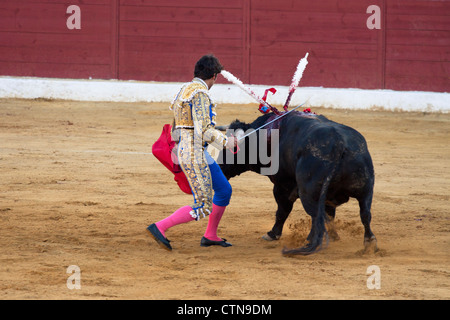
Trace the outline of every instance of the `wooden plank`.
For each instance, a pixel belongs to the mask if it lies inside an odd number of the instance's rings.
[[[161,55],[162,47],[158,50],[146,51],[131,51],[124,48],[121,43],[120,50],[121,65],[130,65],[135,64],[141,66],[144,64],[158,65],[162,64],[165,68],[167,64],[181,65],[188,64],[190,60],[193,66],[201,56],[212,53],[218,57],[224,67],[230,66],[230,62],[234,65],[238,64],[242,65],[242,57],[238,52],[233,54],[231,51],[221,53],[216,51],[198,50],[186,50],[181,52],[177,51],[165,51],[165,55]],[[190,57],[188,61],[184,60],[186,57]],[[231,62],[229,57],[234,57]]]
[[[450,31],[430,30],[389,30],[389,28],[386,32],[386,45],[405,45],[420,46],[418,45],[427,46],[450,46]]]
[[[282,11],[299,12],[299,19],[303,19],[302,13],[313,12],[320,12],[322,13],[327,12],[356,13],[365,13],[368,6],[371,5],[380,5],[380,0],[363,1],[359,0],[332,0],[310,1],[286,0],[280,0],[276,1],[270,0],[252,0],[252,8],[263,10],[270,12]]]
[[[398,45],[392,44],[387,47],[386,56],[387,60],[398,60],[402,61],[406,60],[425,61],[450,61],[450,46],[438,46],[426,45],[426,46],[419,44],[420,45],[402,44]]]
[[[252,43],[260,41],[265,42],[275,41],[286,42],[296,42],[325,43],[348,44],[372,44],[377,43],[378,35],[374,32],[369,34],[367,30],[353,29],[345,29],[341,30],[337,29],[324,30],[312,29],[298,29],[294,30],[284,29],[275,29],[268,27],[262,27],[258,29],[252,28]]]
[[[76,5],[80,6],[87,5],[107,5],[109,6],[111,0],[89,0],[87,4],[87,0],[69,0],[71,1],[63,0],[26,0],[27,3],[48,4],[63,4],[67,6],[72,5]],[[16,3],[19,1],[15,0],[1,0],[4,2]]]
[[[58,78],[76,78],[89,79],[90,77],[96,79],[110,79],[111,77],[109,64],[107,65],[78,64],[54,63],[49,63],[41,64],[43,63],[20,62],[8,62],[0,61],[0,69],[2,75],[15,76],[49,77]]]
[[[387,75],[386,80],[386,89],[404,91],[420,91],[443,92],[449,92],[450,84],[448,78],[438,77],[425,77],[420,75],[408,76],[398,76],[400,75],[393,76]]]
[[[443,77],[447,76],[450,80],[450,61],[410,61],[386,60],[388,74],[393,75],[411,76],[416,75],[420,75],[428,77],[436,76],[437,77]]]
[[[120,32],[121,36],[136,36],[159,37],[171,37],[177,39],[186,37],[191,38],[200,38],[209,39],[213,38],[236,39],[242,39],[241,25],[235,24],[229,24],[209,23],[205,24],[196,22],[158,22],[136,21],[121,21],[120,26]]]
[[[60,42],[65,45],[72,44],[73,47],[82,45],[85,43],[98,43],[109,47],[110,39],[101,34],[90,34],[88,35],[80,33],[65,34],[61,33],[57,33],[53,34],[28,32],[0,31],[0,47],[20,46],[23,45],[31,47],[34,44],[38,45],[53,44],[57,44]]]
[[[268,11],[256,9],[252,11],[252,27],[268,26],[274,28],[292,29],[299,28],[315,29],[319,28],[324,30],[328,30],[336,28],[347,29],[364,29],[367,33],[367,28],[366,23],[368,16],[365,11],[356,13],[338,12],[303,12],[301,13],[293,11],[280,11],[268,12]]]
[[[418,73],[414,74],[406,74],[401,72],[397,73],[386,73],[386,89],[399,90],[429,91],[442,92],[450,92],[450,78],[449,65],[446,66],[447,70],[446,75],[426,75]]]
[[[421,15],[444,16],[450,16],[450,2],[447,0],[432,0],[434,1],[426,0],[388,0],[387,3],[387,15],[408,15],[417,16]]]
[[[120,58],[126,59],[127,63],[120,64],[120,69],[121,79],[130,80],[161,81],[168,81],[181,82],[190,81],[193,77],[193,73],[195,64],[201,56],[206,53],[201,52],[185,53],[172,53],[168,52],[164,55],[159,54],[143,55],[139,52],[130,52]],[[239,55],[221,55],[219,58],[224,67],[228,65],[242,67],[242,57]],[[222,79],[220,81],[224,83]]]
[[[217,55],[222,54],[228,54],[234,52],[238,54],[242,47],[242,41],[239,39],[219,39],[213,38],[209,39],[193,38],[180,38],[175,41],[171,38],[159,37],[129,36],[125,37],[121,37],[120,48],[122,54],[130,52],[139,52],[144,55],[153,54],[170,53],[180,51],[180,47],[183,47],[182,53],[201,52],[207,53],[211,52]]]
[[[339,57],[366,59],[377,59],[377,44],[341,43],[306,42],[296,42],[274,41],[265,42],[261,41],[255,42],[252,45],[252,50],[255,54],[260,53],[267,56],[280,57],[293,57],[302,58],[308,51],[311,56],[316,56],[318,59],[323,58],[341,58]]]
[[[179,7],[202,8],[242,8],[242,0],[217,0],[213,1],[199,0],[191,0],[187,1],[175,0],[120,0],[120,6],[137,6],[142,8],[147,6],[154,7]]]
[[[387,16],[387,28],[390,29],[418,30],[429,30],[450,31],[450,17],[442,15],[426,15],[420,14],[416,15],[396,14],[391,14]]]
[[[241,8],[222,9],[210,8],[164,7],[147,7],[125,6],[120,8],[120,21],[141,21],[164,22],[191,22],[195,21],[204,24],[210,23],[229,24],[242,24],[242,19]]]
[[[109,44],[105,45],[101,43],[93,42],[85,43],[82,45],[73,46],[73,44],[69,42],[65,43],[61,41],[57,43],[35,44],[28,46],[24,45],[18,46],[2,46],[0,49],[0,61],[43,63],[65,63],[69,64],[73,63],[94,64],[108,64],[111,62],[110,55],[110,49]]]
[[[304,76],[308,75],[316,77],[322,75],[328,77],[326,74],[337,73],[348,73],[356,76],[357,74],[374,76],[377,71],[377,62],[373,59],[349,59],[343,58],[339,59],[333,58],[321,58],[319,59],[313,56],[308,57],[309,62]],[[273,73],[286,73],[289,75],[283,77],[285,84],[289,85],[295,68],[298,63],[298,58],[286,58],[285,60],[274,62],[273,57],[261,56],[254,56],[252,62],[253,69],[252,72],[258,72],[261,70],[268,70]]]

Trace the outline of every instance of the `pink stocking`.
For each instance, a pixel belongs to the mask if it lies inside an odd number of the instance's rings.
[[[193,209],[189,206],[184,206],[175,211],[173,214],[166,218],[156,223],[156,225],[159,230],[163,235],[165,238],[165,231],[173,226],[195,220],[190,214],[190,211]]]
[[[212,211],[209,217],[207,228],[205,232],[204,237],[212,241],[222,241],[222,239],[217,236],[217,231],[219,223],[221,219],[226,208],[226,206],[218,206],[214,204],[213,203]]]

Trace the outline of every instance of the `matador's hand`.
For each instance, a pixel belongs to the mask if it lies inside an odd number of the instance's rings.
[[[228,140],[226,146],[227,149],[234,149],[237,145],[238,139],[236,137],[232,136],[228,137]]]

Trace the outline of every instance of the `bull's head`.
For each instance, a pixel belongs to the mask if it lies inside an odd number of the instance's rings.
[[[269,131],[267,129],[255,130],[267,122],[272,114],[267,114],[260,117],[250,124],[236,120],[229,125],[227,129],[227,134],[230,135],[232,134],[239,139],[238,147],[233,150],[225,149],[221,151],[218,158],[218,162],[226,178],[229,179],[242,173],[248,171],[253,171],[265,175],[274,175],[278,169],[278,130],[273,129]]]

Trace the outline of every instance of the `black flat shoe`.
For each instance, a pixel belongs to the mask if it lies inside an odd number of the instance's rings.
[[[205,237],[202,237],[201,242],[201,246],[204,247],[208,247],[214,245],[222,246],[223,247],[228,247],[232,246],[232,244],[227,242],[226,243],[226,239],[222,239],[222,241],[214,241],[210,240]]]
[[[151,225],[146,228],[148,229],[146,229],[149,233],[157,242],[161,247],[167,250],[171,251],[172,249],[170,242],[167,238],[164,237],[155,224],[151,224]]]

